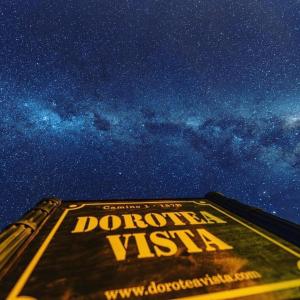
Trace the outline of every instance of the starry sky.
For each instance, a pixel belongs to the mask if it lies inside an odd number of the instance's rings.
[[[64,199],[92,199],[170,197],[200,197],[210,191],[216,191],[300,224],[300,0],[171,0],[123,0],[2,0],[0,5],[0,228],[17,219],[43,197],[55,196]]]

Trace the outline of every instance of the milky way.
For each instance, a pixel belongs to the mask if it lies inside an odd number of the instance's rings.
[[[43,197],[54,196],[66,199],[135,198],[166,197],[200,197],[209,191],[217,191],[295,222],[300,222],[299,194],[300,188],[300,1],[153,1],[10,1],[0,3],[0,156],[1,162],[0,175],[1,227],[17,219]]]

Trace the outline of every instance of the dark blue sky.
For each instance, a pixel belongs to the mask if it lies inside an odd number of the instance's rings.
[[[218,191],[300,224],[300,1],[292,0],[261,1],[189,0],[155,1],[45,0],[2,0],[0,6],[0,206],[1,227],[15,220],[41,198],[53,195],[65,199],[131,198],[156,197],[199,197],[210,191]]]

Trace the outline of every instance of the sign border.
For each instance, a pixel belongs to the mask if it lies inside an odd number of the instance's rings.
[[[126,204],[124,205],[137,204],[151,204],[180,203],[188,203],[186,202],[194,203],[200,206],[210,206],[228,217],[280,247],[291,254],[300,259],[300,253],[297,252],[262,232],[256,229],[212,204],[210,200],[203,199],[199,199],[199,201],[193,200],[167,200],[147,201],[125,202],[94,202],[78,204],[70,204],[69,207],[65,208],[63,212],[50,232],[27,266],[6,298],[8,300],[38,300],[35,298],[30,296],[20,295],[21,292],[38,263],[69,211],[81,209],[83,207],[90,205],[119,205]],[[254,286],[250,287],[234,289],[212,293],[201,295],[197,295],[178,298],[176,299],[193,300],[211,300],[232,299],[237,297],[254,295],[263,293],[288,289],[293,288],[300,287],[300,278],[291,280]],[[298,260],[297,266],[300,270],[300,260]]]

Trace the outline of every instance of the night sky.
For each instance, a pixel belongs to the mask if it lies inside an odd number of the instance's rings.
[[[0,228],[17,219],[43,197],[56,196],[63,199],[148,198],[153,197],[200,197],[210,191],[216,191],[300,224],[300,0],[230,0],[126,0],[2,0],[0,5]]]

